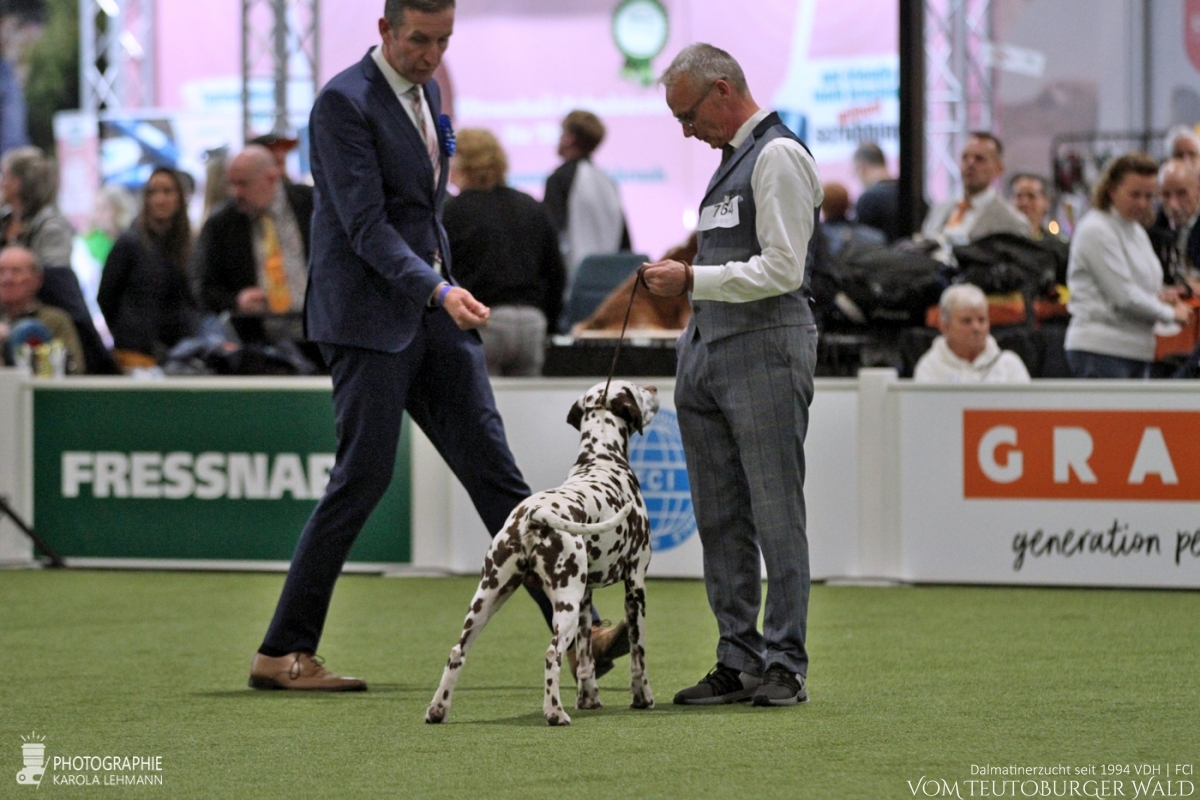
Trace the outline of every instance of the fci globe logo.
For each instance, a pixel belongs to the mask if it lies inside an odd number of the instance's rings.
[[[679,546],[696,532],[687,468],[676,413],[661,408],[645,432],[631,439],[629,461],[640,483],[650,520],[652,550],[661,551]]]

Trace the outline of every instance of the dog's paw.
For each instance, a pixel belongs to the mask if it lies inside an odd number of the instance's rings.
[[[579,709],[589,710],[602,708],[602,704],[598,696],[586,696],[581,695],[577,697],[576,707]]]
[[[428,708],[424,718],[426,723],[431,724],[437,724],[443,722],[446,717],[447,711],[446,707],[440,704],[434,704]]]
[[[651,709],[655,706],[655,701],[652,693],[647,685],[643,693],[634,693],[631,702],[630,708],[635,709]]]
[[[548,725],[553,727],[562,726],[569,726],[571,723],[571,718],[563,711],[561,711],[546,715],[546,720]]]

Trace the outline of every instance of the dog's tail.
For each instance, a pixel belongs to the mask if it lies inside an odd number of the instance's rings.
[[[595,523],[581,523],[563,519],[547,509],[540,507],[533,510],[529,516],[530,521],[541,523],[558,530],[577,535],[593,535],[605,533],[614,529],[624,522],[634,506],[634,502],[630,501],[607,520]]]

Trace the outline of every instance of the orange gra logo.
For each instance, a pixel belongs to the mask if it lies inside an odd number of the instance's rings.
[[[1200,460],[1195,452],[1200,439],[1200,412],[1186,411],[963,410],[964,498],[993,498],[1200,501]]]

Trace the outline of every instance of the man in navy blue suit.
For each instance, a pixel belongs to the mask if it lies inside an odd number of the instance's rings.
[[[250,685],[255,688],[336,691],[365,691],[365,681],[333,674],[314,658],[336,580],[358,533],[391,482],[403,412],[410,413],[467,490],[490,533],[497,533],[512,508],[530,493],[508,447],[491,390],[477,328],[486,324],[491,310],[453,282],[446,234],[441,223],[448,173],[447,127],[440,124],[441,94],[433,77],[453,32],[454,0],[387,0],[379,28],[382,41],[358,63],[334,77],[315,100],[311,116],[311,159],[315,188],[306,318],[308,338],[318,343],[331,372],[338,439],[337,457],[326,492],[301,534],[273,620],[251,667]],[[553,613],[541,589],[532,592],[545,613]]]

